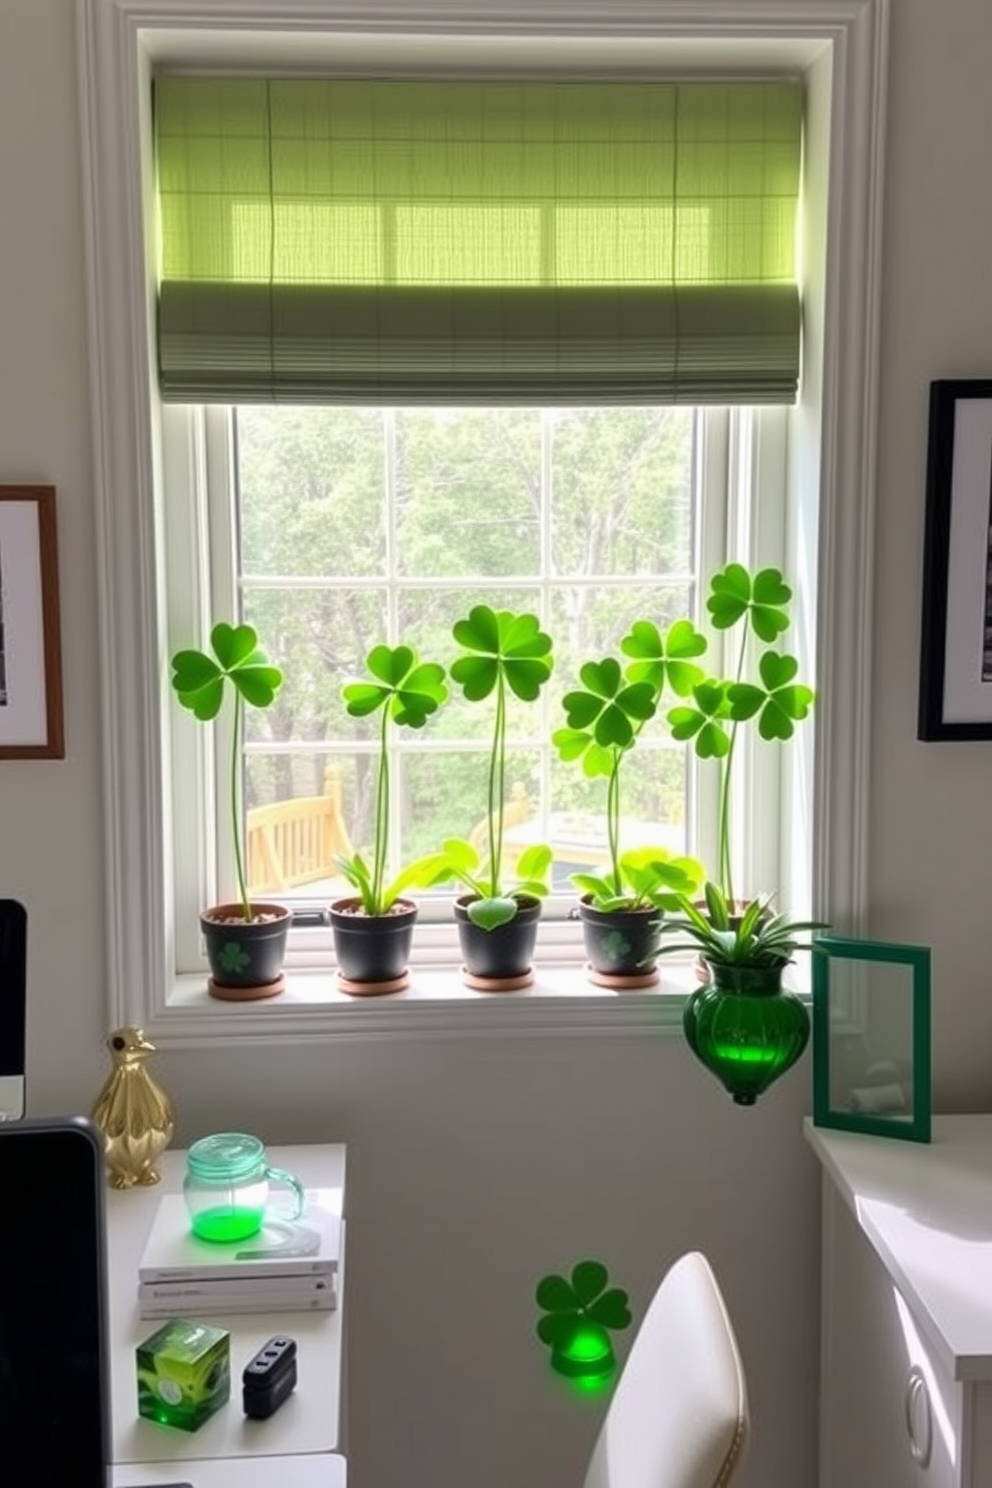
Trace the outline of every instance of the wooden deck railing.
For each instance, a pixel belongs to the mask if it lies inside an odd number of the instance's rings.
[[[323,795],[282,801],[250,809],[246,816],[249,894],[254,897],[282,892],[321,880],[341,878],[334,860],[337,854],[351,856],[353,849],[342,815],[342,795],[340,773],[335,765],[328,765],[325,771]]]
[[[275,894],[320,881],[338,880],[342,891],[350,892],[334,861],[336,855],[351,856],[354,850],[342,815],[342,788],[339,768],[332,764],[325,768],[323,796],[295,798],[250,809],[247,814],[247,859],[249,896],[254,897]],[[512,787],[511,796],[504,809],[504,828],[508,830],[526,822],[531,816],[531,806],[525,786],[519,782]],[[511,874],[525,844],[504,840],[504,870]],[[487,842],[487,821],[483,817],[470,832],[471,841],[483,855]]]

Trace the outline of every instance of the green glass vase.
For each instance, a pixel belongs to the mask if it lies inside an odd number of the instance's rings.
[[[683,1026],[688,1045],[699,1060],[715,1074],[738,1105],[750,1105],[800,1058],[809,1039],[810,1015],[800,998],[780,985],[784,967],[754,969],[708,964],[710,982],[691,995],[684,1009]]]

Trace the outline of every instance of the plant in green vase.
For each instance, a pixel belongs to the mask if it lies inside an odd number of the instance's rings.
[[[340,899],[331,905],[331,919],[340,971],[339,983],[350,991],[378,990],[405,979],[417,907],[403,895],[412,887],[428,887],[447,876],[447,857],[439,852],[413,860],[391,879],[387,879],[391,782],[388,743],[390,725],[421,729],[448,697],[443,665],[421,661],[412,646],[374,646],[365,660],[370,679],[347,682],[341,690],[350,717],[363,718],[380,711],[373,845],[370,863],[361,852],[334,858],[344,877],[357,891],[357,897]]]
[[[828,928],[824,922],[795,920],[773,912],[770,896],[760,896],[747,903],[739,915],[732,915],[727,898],[717,883],[705,883],[705,914],[690,896],[677,895],[680,917],[666,920],[661,931],[677,933],[681,939],[661,947],[661,954],[694,946],[702,958],[708,971],[708,985],[696,989],[686,1003],[682,1024],[691,1051],[720,1080],[738,1104],[749,1105],[798,1060],[806,1046],[810,1029],[809,1016],[802,999],[782,985],[782,974],[798,950],[816,950],[815,942],[801,941],[805,933]]]
[[[551,735],[562,760],[580,762],[586,776],[607,778],[606,812],[608,863],[600,872],[575,872],[569,878],[583,894],[580,909],[592,980],[607,983],[648,984],[658,979],[655,964],[661,920],[674,892],[693,893],[704,877],[702,866],[694,858],[674,855],[662,847],[643,846],[629,851],[621,851],[621,769],[645,724],[655,716],[664,684],[687,691],[698,671],[690,659],[697,645],[680,621],[675,634],[662,639],[650,622],[638,621],[632,634],[659,651],[661,659],[643,676],[641,660],[625,670],[614,656],[584,663],[579,674],[583,687],[566,693],[563,702],[568,724]],[[644,628],[654,633],[644,639]]]
[[[238,895],[238,903],[217,905],[200,913],[212,975],[208,986],[212,995],[228,1000],[271,995],[282,990],[282,965],[291,913],[285,906],[250,901],[245,870],[244,823],[241,795],[241,752],[244,706],[267,709],[274,701],[283,680],[282,671],[270,661],[251,625],[220,622],[213,627],[210,638],[211,653],[184,648],[173,655],[171,684],[181,706],[191,711],[201,723],[215,721],[229,692],[233,699],[233,720],[231,734],[229,805]]]
[[[497,610],[480,603],[454,625],[452,634],[461,649],[449,672],[469,702],[478,703],[494,698],[494,718],[487,776],[486,842],[482,854],[464,838],[445,841],[449,877],[461,883],[468,891],[455,906],[468,975],[477,978],[498,979],[504,976],[518,980],[528,975],[542,896],[546,895],[552,852],[546,844],[532,844],[519,855],[513,880],[505,881],[503,871],[507,712],[510,694],[528,704],[536,701],[553,668],[552,643],[534,614]],[[486,945],[473,930],[492,937],[515,926],[514,934],[499,935],[498,947],[517,942],[504,971],[501,950]]]

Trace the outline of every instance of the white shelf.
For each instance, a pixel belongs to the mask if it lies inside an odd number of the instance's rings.
[[[955,1380],[992,1380],[992,1114],[934,1117],[932,1142],[928,1145],[817,1128],[806,1118],[805,1135],[912,1310],[932,1349]]]
[[[134,1348],[161,1323],[139,1317],[137,1299],[137,1267],[161,1194],[180,1191],[185,1167],[185,1152],[168,1150],[159,1162],[161,1185],[108,1193],[107,1214],[113,1433],[112,1458],[115,1464],[176,1463],[170,1477],[180,1481],[187,1475],[181,1465],[200,1459],[270,1458],[339,1453],[345,1248],[345,1225],[342,1229],[337,1310],[319,1313],[221,1314],[208,1321],[231,1332],[231,1401],[192,1434],[138,1417]],[[299,1385],[270,1419],[260,1422],[246,1419],[241,1410],[241,1374],[244,1366],[270,1336],[287,1332],[297,1340]],[[307,1188],[345,1186],[345,1146],[325,1144],[267,1148],[268,1162],[296,1173]],[[118,1482],[142,1481],[120,1475]]]

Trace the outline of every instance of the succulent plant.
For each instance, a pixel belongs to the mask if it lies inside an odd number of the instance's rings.
[[[752,970],[781,968],[792,960],[796,951],[815,949],[811,943],[801,941],[799,937],[808,932],[828,928],[825,922],[793,920],[771,911],[771,896],[759,896],[748,903],[740,916],[732,916],[726,897],[718,884],[708,881],[704,888],[706,914],[688,896],[676,895],[680,917],[670,918],[662,925],[662,934],[674,932],[688,938],[688,944],[695,947],[706,962],[712,965]],[[660,953],[685,950],[687,942],[683,939],[660,947]]]

